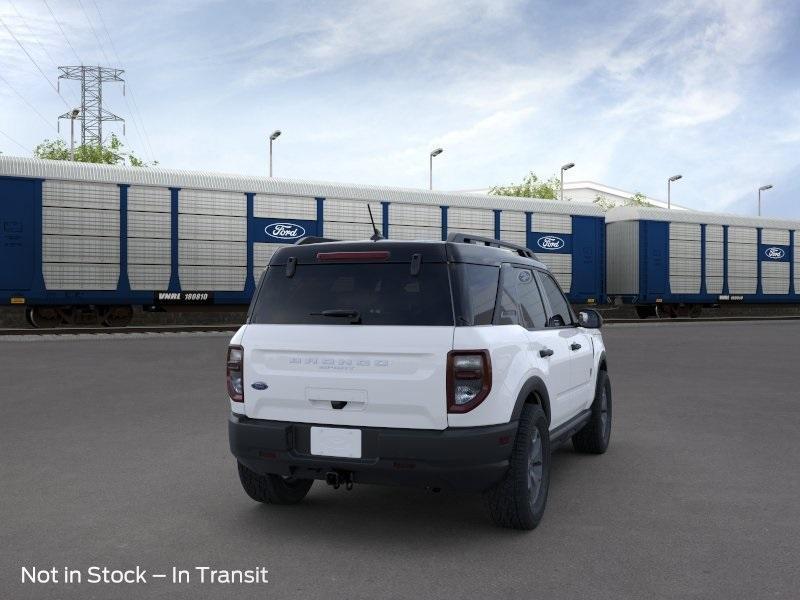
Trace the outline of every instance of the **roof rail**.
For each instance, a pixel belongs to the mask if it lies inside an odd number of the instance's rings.
[[[534,252],[527,248],[510,242],[498,240],[493,238],[479,236],[456,232],[448,234],[447,242],[457,243],[480,244],[487,246],[510,250],[524,257],[538,260]]]
[[[298,239],[293,245],[304,245],[309,244],[341,241],[335,239],[318,236],[308,236]]]

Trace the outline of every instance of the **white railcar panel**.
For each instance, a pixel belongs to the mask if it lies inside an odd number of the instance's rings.
[[[523,247],[527,247],[526,233],[523,228],[523,231],[505,230],[500,230],[500,239],[503,241],[510,242]]]
[[[675,240],[681,240],[700,241],[701,237],[701,228],[699,224],[687,223],[673,223],[675,222],[669,224],[669,231],[670,241]]]
[[[699,259],[701,255],[701,245],[700,240],[687,240],[676,239],[670,240],[669,247],[669,255],[671,260],[674,258],[680,258]]]
[[[545,264],[556,279],[565,293],[569,292],[571,288],[572,254],[550,253],[538,253],[537,257],[539,261]]]
[[[748,277],[757,278],[757,261],[734,261],[728,260],[728,273],[729,277],[735,277],[739,278]]]
[[[389,224],[389,239],[408,240],[430,240],[437,241],[441,240],[441,227],[431,227],[404,225]]]
[[[171,239],[159,239],[137,238],[128,237],[128,263],[142,265],[171,265]]]
[[[42,228],[43,234],[88,236],[99,237],[119,237],[119,211],[87,209],[67,208],[44,206],[42,215],[43,221]]]
[[[758,241],[756,228],[732,226],[728,228],[728,242],[731,243],[757,244]]]
[[[127,216],[128,220],[128,238],[152,238],[171,239],[171,214],[165,213],[129,211]]]
[[[451,229],[458,230],[488,230],[492,232],[492,237],[494,237],[494,211],[485,209],[477,209],[457,207],[449,207],[447,213],[447,219],[448,233]]]
[[[507,231],[526,232],[526,217],[525,212],[505,210],[501,212],[500,221],[500,227],[501,231]]]
[[[231,217],[206,215],[180,214],[179,219],[179,239],[187,239],[229,241],[247,241],[247,217]]]
[[[698,258],[670,258],[670,279],[674,276],[685,276],[700,277],[701,267],[701,260]]]
[[[733,295],[755,294],[757,290],[757,281],[755,277],[731,277],[729,274],[728,283],[729,293]]]
[[[247,266],[247,244],[242,242],[214,241],[202,240],[179,240],[179,265],[235,266]]]
[[[705,265],[706,276],[717,277],[724,277],[724,261],[721,259],[715,259],[707,259]]]
[[[758,259],[758,247],[756,244],[728,243],[728,259],[731,261],[743,261],[755,263]]]
[[[326,199],[323,204],[323,215],[325,223],[325,236],[329,235],[327,228],[328,222],[359,223],[370,223],[370,218],[367,206],[367,202],[363,201],[332,199]],[[382,223],[382,204],[379,202],[369,202],[373,217],[379,231],[381,231]]]
[[[169,286],[171,271],[169,265],[155,264],[128,264],[128,277],[131,289],[135,291],[152,290],[166,290]]]
[[[181,189],[178,193],[178,207],[179,213],[202,215],[237,216],[246,217],[247,211],[246,197],[243,193],[190,189]]]
[[[790,245],[789,230],[769,229],[762,229],[762,244]]]
[[[707,293],[716,294],[722,294],[724,278],[720,276],[706,276],[706,289]]]
[[[724,242],[724,228],[720,225],[706,225],[706,242]]]
[[[794,244],[793,249],[794,275],[794,285],[795,293],[800,293],[800,230],[795,230],[793,237]]]
[[[701,283],[699,275],[695,276],[687,275],[670,275],[670,289],[673,294],[698,294],[700,291],[700,287]]]
[[[51,290],[116,290],[119,279],[119,264],[63,263],[53,263],[47,262],[42,264],[43,275],[46,289]]]
[[[254,216],[260,218],[310,220],[317,220],[317,203],[315,197],[303,197],[283,196],[263,194],[256,194],[254,200]]]
[[[42,250],[43,262],[74,263],[119,263],[119,238],[105,237],[73,236],[44,235],[42,239]]]
[[[42,184],[42,206],[104,210],[119,210],[120,189],[118,185],[110,184],[73,181],[53,180],[47,179]]]
[[[140,186],[131,186],[128,190],[128,211],[158,212],[163,213],[169,213],[171,210],[171,191],[167,188]]]
[[[199,290],[208,291],[241,291],[245,288],[247,267],[228,267],[184,265],[179,267],[179,274],[181,289],[185,291]]]
[[[706,259],[717,259],[722,260],[724,257],[724,243],[716,241],[706,241]]]
[[[763,294],[789,294],[789,262],[771,262],[762,261],[761,265],[762,287]]]
[[[361,222],[326,222],[324,224],[324,236],[329,238],[341,240],[368,240],[374,233],[372,226],[369,222],[365,223]],[[381,232],[381,225],[376,223],[379,232]]]
[[[448,226],[447,230],[448,236],[453,233],[459,233],[481,237],[488,238],[494,238],[494,230],[484,229],[471,229],[462,227],[452,228]]]
[[[571,234],[572,232],[572,216],[567,214],[537,213],[533,213],[531,221],[531,231],[537,232]]]
[[[390,225],[422,226],[437,227],[441,227],[441,221],[442,211],[439,206],[435,206],[411,204],[403,204],[393,203],[389,205],[389,221]]]

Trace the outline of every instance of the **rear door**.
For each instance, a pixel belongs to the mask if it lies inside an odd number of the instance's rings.
[[[445,382],[446,361],[453,342],[453,310],[446,263],[422,264],[416,274],[409,263],[365,262],[333,263],[325,264],[302,264],[291,275],[285,266],[269,266],[257,295],[243,339],[245,413],[251,418],[322,424],[430,429],[443,429],[447,426]]]
[[[34,253],[35,235],[34,210],[36,182],[9,178],[0,178],[0,290],[30,290],[34,268]]]

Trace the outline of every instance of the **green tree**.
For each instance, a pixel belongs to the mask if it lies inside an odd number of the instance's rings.
[[[603,211],[607,211],[618,206],[627,206],[650,207],[654,206],[652,203],[648,202],[645,195],[640,192],[636,192],[633,196],[627,199],[620,205],[614,200],[602,194],[598,194],[593,202],[599,206]]]
[[[559,178],[554,175],[546,180],[540,180],[536,173],[530,172],[523,180],[521,184],[511,184],[507,186],[494,186],[489,191],[490,194],[518,197],[525,197],[547,199],[558,199],[561,185]]]
[[[158,161],[147,163],[138,157],[131,151],[125,149],[124,145],[116,135],[112,134],[108,143],[100,146],[88,145],[80,145],[75,148],[74,161],[118,165],[128,165],[138,167],[156,166]],[[34,154],[38,158],[54,160],[69,160],[70,151],[64,140],[60,139],[51,140],[47,139],[35,147]]]

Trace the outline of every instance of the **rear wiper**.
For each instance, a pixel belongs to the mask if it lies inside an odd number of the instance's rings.
[[[352,309],[328,309],[320,312],[310,313],[310,315],[315,316],[333,317],[350,318],[352,324],[361,324],[361,317],[359,311]]]

